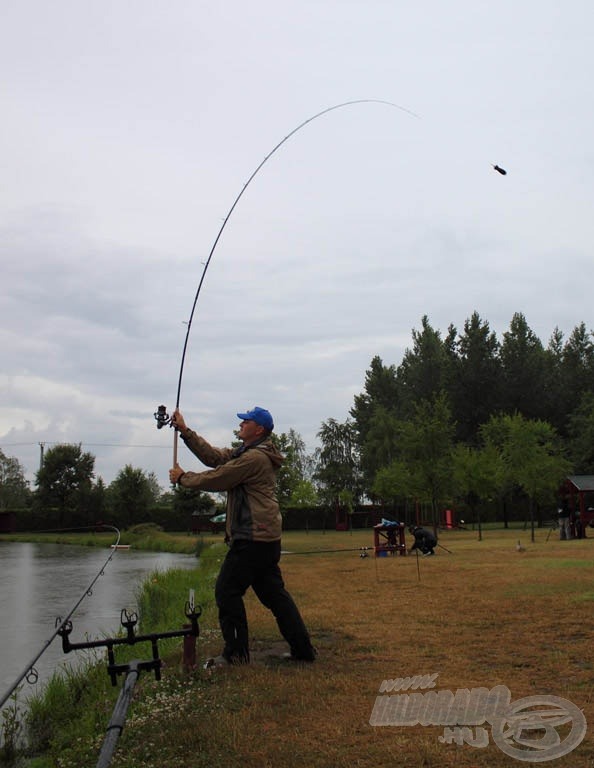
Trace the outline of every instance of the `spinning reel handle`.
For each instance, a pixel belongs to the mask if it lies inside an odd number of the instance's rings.
[[[159,405],[156,412],[154,413],[154,417],[157,423],[157,428],[160,429],[168,425],[172,426],[171,419],[170,415],[167,412],[166,405]]]

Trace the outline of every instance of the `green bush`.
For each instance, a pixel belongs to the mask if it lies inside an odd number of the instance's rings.
[[[163,527],[155,523],[148,523],[142,523],[134,525],[127,529],[127,532],[134,535],[142,536],[154,534],[164,531]]]

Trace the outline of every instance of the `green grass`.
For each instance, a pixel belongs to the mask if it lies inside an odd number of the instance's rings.
[[[137,550],[163,552],[169,552],[183,554],[199,554],[202,548],[216,541],[222,542],[222,537],[192,535],[185,533],[172,533],[160,531],[153,526],[139,526],[137,530],[123,530],[118,543],[128,545]],[[24,533],[4,534],[0,535],[0,541],[7,542],[29,542],[62,544],[104,548],[108,548],[119,540],[114,532],[88,533],[73,532],[69,533]]]
[[[573,570],[586,568],[587,569],[592,569],[594,575],[594,561],[585,559],[580,560],[579,558],[571,559],[567,558],[565,559],[549,559],[548,561],[538,564],[539,567],[562,569],[569,569]]]

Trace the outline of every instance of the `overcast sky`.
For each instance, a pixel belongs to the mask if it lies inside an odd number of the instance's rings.
[[[188,422],[216,445],[230,444],[238,410],[258,405],[271,409],[279,432],[295,429],[313,451],[322,420],[345,421],[374,354],[397,366],[424,314],[443,335],[451,322],[460,330],[475,309],[501,340],[515,312],[522,312],[545,346],[556,326],[567,336],[580,321],[592,328],[594,57],[594,7],[589,0],[425,0],[323,0],[227,2],[130,0],[114,2],[3,0],[0,27],[0,217],[1,289],[0,450],[19,459],[31,480],[39,465],[40,443],[79,442],[96,456],[96,471],[108,484],[127,463],[155,473],[165,488],[172,455],[172,430],[157,430],[152,414],[160,403],[174,408],[187,322],[203,267],[226,215],[251,174],[278,142],[309,117],[343,102],[370,99],[389,101],[404,108],[371,102],[334,109],[303,127],[269,159],[247,189],[230,218],[211,260],[190,334],[179,405]],[[199,466],[180,445],[180,464],[187,469]],[[505,177],[492,170],[495,162],[509,171]]]

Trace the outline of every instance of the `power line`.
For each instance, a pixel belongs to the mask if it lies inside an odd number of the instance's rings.
[[[149,445],[127,444],[94,443],[90,443],[77,441],[70,441],[70,442],[91,447],[105,447],[128,448],[142,448],[161,449],[167,446],[159,445]],[[7,447],[30,446],[39,444],[39,442],[6,443],[0,443],[0,445]],[[63,441],[43,441],[44,444],[53,445],[61,445],[67,443],[68,441],[61,440]]]

